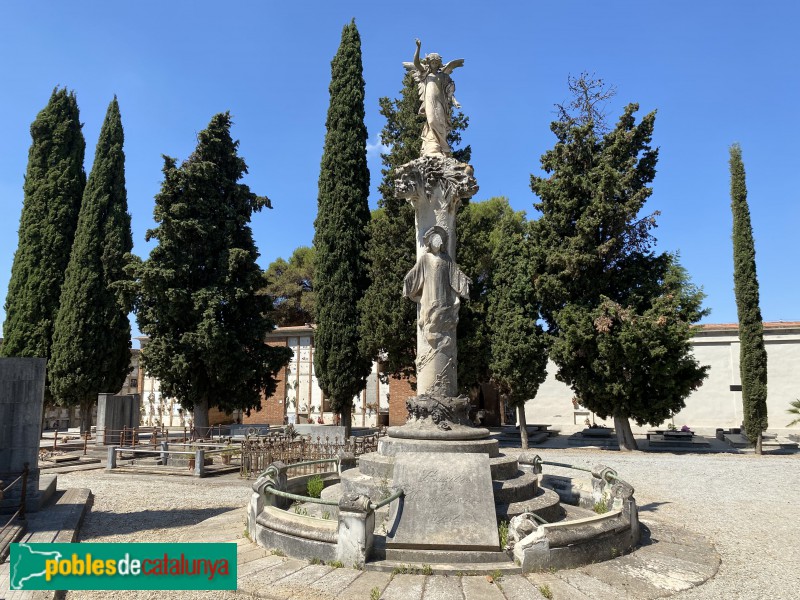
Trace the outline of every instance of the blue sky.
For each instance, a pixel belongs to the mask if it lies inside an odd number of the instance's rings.
[[[339,43],[342,26],[355,16],[362,38],[373,206],[380,177],[378,97],[398,95],[403,74],[402,62],[412,59],[415,37],[421,38],[424,51],[467,60],[455,73],[456,94],[471,122],[463,139],[473,147],[472,161],[480,187],[476,200],[505,195],[513,207],[535,218],[529,174],[539,172],[539,158],[555,141],[548,124],[554,117],[553,104],[567,99],[567,76],[589,70],[618,88],[610,108],[612,121],[627,102],[639,102],[641,114],[657,109],[654,142],[661,152],[648,211],[661,210],[656,233],[660,250],[678,251],[694,282],[703,287],[712,312],[705,322],[734,322],[728,148],[733,141],[742,144],[756,245],[764,320],[800,320],[797,234],[800,221],[800,196],[795,178],[800,171],[800,121],[794,116],[800,104],[800,50],[797,40],[800,4],[788,1],[615,1],[407,3],[357,2],[212,2],[208,1],[50,2],[32,1],[0,4],[0,300],[4,302],[17,238],[31,123],[57,85],[76,92],[87,143],[86,170],[90,170],[99,130],[109,101],[117,94],[125,127],[126,177],[136,254],[146,255],[150,248],[144,240],[161,180],[162,153],[184,160],[194,148],[197,134],[216,112],[232,111],[234,132],[250,171],[245,180],[256,193],[269,195],[275,209],[255,215],[252,224],[262,267],[312,241],[331,61]]]

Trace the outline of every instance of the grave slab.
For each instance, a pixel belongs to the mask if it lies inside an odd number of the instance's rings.
[[[387,537],[387,548],[413,548],[499,551],[499,536],[497,527],[489,459],[488,455],[475,453],[463,454],[419,452],[398,455],[395,463],[393,485],[404,490],[405,494],[399,503],[393,503],[391,518],[392,526]]]

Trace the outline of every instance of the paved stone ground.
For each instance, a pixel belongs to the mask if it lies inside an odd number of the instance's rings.
[[[376,587],[382,598],[492,600],[540,597],[539,585],[557,599],[671,597],[695,600],[762,598],[788,600],[800,597],[800,524],[796,501],[800,488],[800,456],[764,456],[721,454],[626,453],[580,449],[540,450],[542,458],[587,467],[599,462],[610,465],[635,487],[641,517],[651,532],[643,547],[630,555],[579,569],[526,576],[507,576],[492,582],[483,577],[453,577],[391,574],[341,569],[271,555],[243,538],[244,506],[250,494],[247,484],[232,477],[199,480],[145,476],[121,476],[95,471],[59,475],[59,487],[91,488],[96,500],[81,532],[81,541],[235,541],[239,546],[239,591],[221,594],[217,592],[69,592],[67,599],[164,598],[369,599]],[[569,471],[546,467],[546,472],[566,475]]]

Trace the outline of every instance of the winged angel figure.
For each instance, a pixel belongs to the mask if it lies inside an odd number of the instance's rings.
[[[436,53],[427,54],[424,59],[420,60],[421,41],[416,38],[416,49],[413,62],[404,62],[403,66],[412,73],[418,85],[418,91],[421,103],[419,114],[425,114],[426,122],[422,132],[422,144],[421,155],[451,156],[452,152],[447,140],[447,136],[450,130],[450,105],[456,108],[461,108],[454,95],[455,85],[450,75],[455,68],[463,66],[464,59],[453,60],[443,65],[441,56]]]

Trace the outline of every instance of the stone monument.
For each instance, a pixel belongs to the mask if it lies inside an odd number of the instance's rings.
[[[26,494],[28,510],[38,509],[40,471],[38,466],[45,381],[45,360],[37,358],[0,358],[0,481],[11,482],[21,473],[27,463],[29,471]],[[19,503],[20,487],[16,486],[5,498],[0,498],[0,509],[12,510]]]
[[[404,64],[417,81],[421,105],[420,112],[427,118],[423,128],[421,157],[397,168],[396,193],[414,206],[417,247],[416,263],[406,276],[403,286],[403,295],[417,303],[417,396],[408,399],[409,422],[402,428],[392,428],[392,434],[398,437],[438,439],[481,438],[489,434],[487,430],[473,430],[468,418],[469,399],[457,396],[457,354],[456,331],[461,299],[468,299],[470,280],[457,268],[455,218],[460,202],[473,196],[478,190],[472,167],[454,159],[446,139],[451,127],[450,118],[451,106],[459,107],[454,95],[455,86],[450,75],[453,69],[464,64],[463,58],[443,64],[440,55],[433,53],[420,60],[420,41],[416,40],[416,50],[413,62]]]
[[[123,428],[135,429],[139,427],[141,417],[140,413],[141,403],[139,394],[117,395],[110,393],[100,393],[98,399],[96,434],[96,445],[119,445]]]
[[[320,501],[338,509],[338,523],[288,512],[287,494],[303,493],[307,476],[287,478],[287,466],[276,461],[254,483],[248,517],[248,532],[260,545],[305,558],[315,557],[389,570],[421,562],[447,572],[460,570],[486,573],[558,568],[606,559],[634,546],[639,540],[633,489],[603,465],[594,468],[591,494],[573,486],[570,478],[561,478],[562,493],[539,485],[542,459],[532,453],[505,455],[487,428],[477,427],[469,420],[470,399],[458,394],[456,333],[461,301],[468,298],[470,282],[456,263],[455,215],[460,203],[478,191],[472,167],[455,160],[447,143],[451,106],[457,106],[451,72],[465,62],[460,59],[444,64],[437,53],[421,59],[419,39],[413,62],[403,64],[416,77],[424,123],[421,156],[397,168],[396,194],[415,208],[416,262],[403,281],[402,294],[417,305],[417,395],[406,399],[407,421],[379,439],[377,452],[339,457],[337,482],[323,488]],[[500,548],[499,523],[515,519],[513,561],[510,547]],[[590,509],[601,500],[613,509],[601,515]],[[577,506],[570,508],[571,520],[561,503],[562,496]]]
[[[499,550],[499,545],[489,456],[481,442],[490,435],[487,429],[474,427],[469,419],[470,401],[466,396],[458,396],[456,331],[461,300],[468,299],[470,282],[456,263],[455,216],[461,202],[473,196],[478,190],[472,167],[454,159],[446,139],[451,127],[451,106],[459,107],[454,95],[455,86],[449,74],[464,63],[463,58],[443,64],[440,55],[433,52],[420,61],[421,42],[417,40],[413,62],[404,64],[417,81],[421,105],[420,112],[426,119],[422,134],[421,157],[397,168],[396,193],[414,206],[417,247],[415,265],[404,278],[403,295],[417,304],[417,395],[407,399],[408,418],[406,425],[391,428],[383,446],[394,445],[393,485],[405,491],[404,499],[392,509],[392,528],[387,534],[386,548],[426,549]]]

